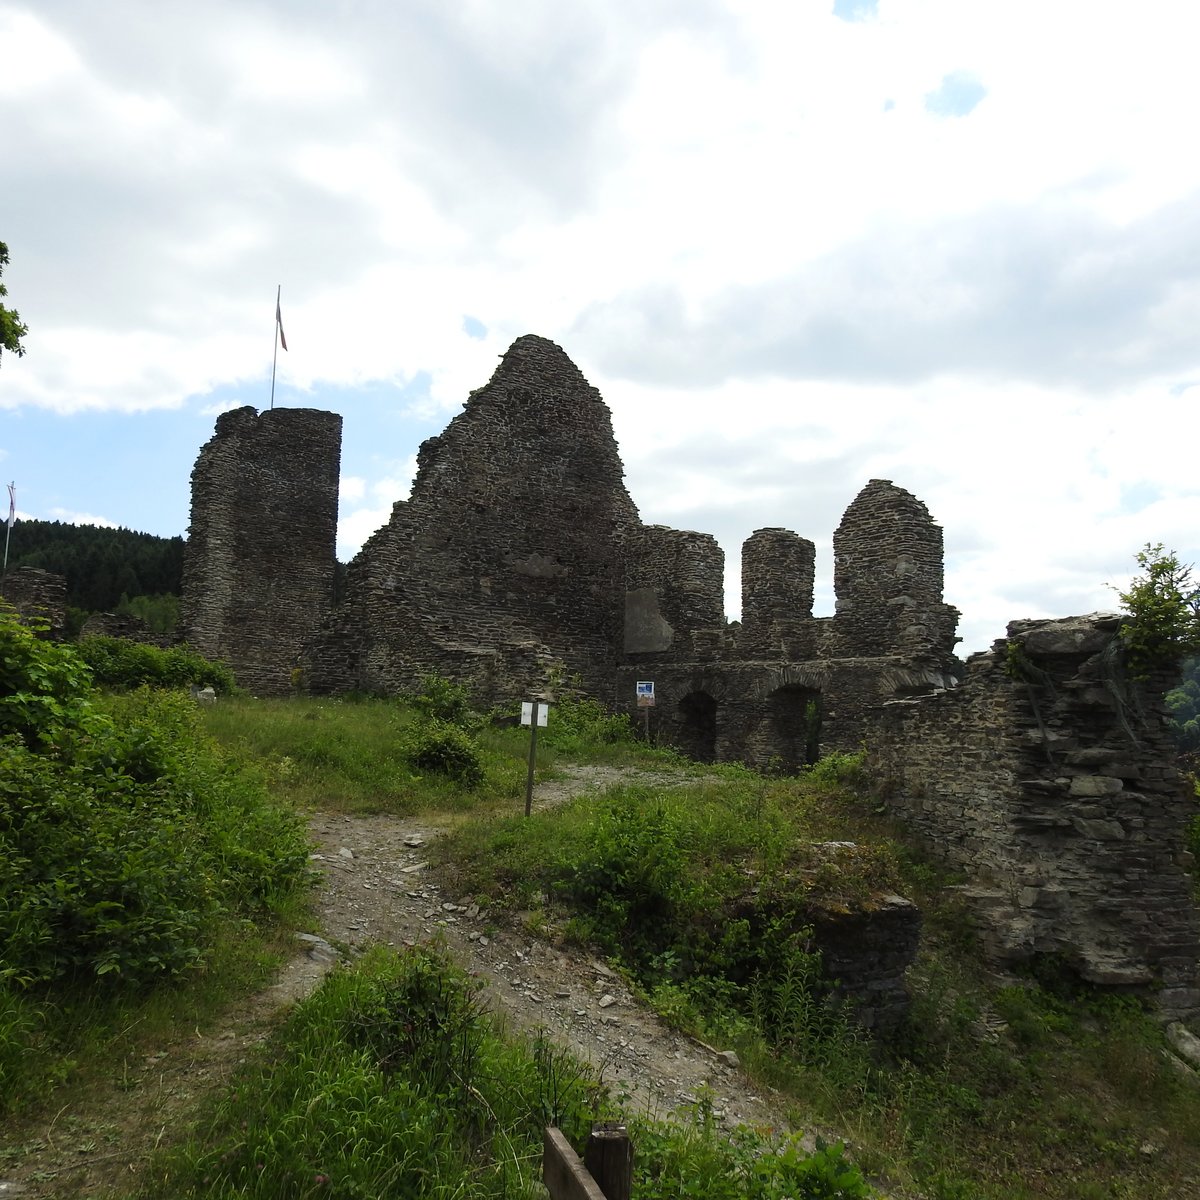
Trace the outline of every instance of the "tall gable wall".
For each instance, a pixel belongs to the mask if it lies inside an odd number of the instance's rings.
[[[943,542],[941,528],[933,522],[925,505],[912,494],[886,480],[871,480],[849,507],[833,538],[836,609],[834,624],[838,657],[870,657],[899,654],[945,661],[954,643],[958,611],[943,603]]]
[[[317,691],[339,690],[348,677],[373,690],[409,690],[429,671],[464,679],[485,691],[484,699],[509,698],[529,688],[546,662],[560,660],[596,694],[611,698],[613,673],[621,645],[625,537],[639,522],[623,482],[623,472],[606,404],[561,349],[545,339],[526,335],[512,344],[488,384],[474,393],[443,434],[422,444],[410,500],[395,506],[389,525],[364,547],[349,573],[346,604],[314,641],[306,658],[310,685]]]

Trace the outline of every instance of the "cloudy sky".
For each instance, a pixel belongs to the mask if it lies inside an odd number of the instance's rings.
[[[441,429],[514,338],[529,331],[557,340],[606,398],[642,519],[715,533],[727,553],[729,613],[738,613],[739,544],[757,527],[785,525],[818,543],[818,611],[832,612],[830,538],[843,510],[870,478],[888,478],[921,497],[946,532],[946,599],[962,610],[963,651],[984,649],[1010,619],[1110,609],[1141,545],[1160,542],[1200,561],[1200,157],[1197,153],[1199,11],[1192,0],[528,0],[0,0],[0,239],[9,245],[8,302],[29,326],[25,358],[0,358],[0,471],[24,517],[112,523],[167,536],[187,531],[190,469],[220,410],[269,403],[277,284],[289,350],[279,352],[275,404],[332,408],[345,416],[340,554],[348,559],[408,490],[418,443]]]

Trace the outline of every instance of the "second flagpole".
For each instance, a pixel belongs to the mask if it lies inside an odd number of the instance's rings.
[[[274,325],[273,350],[272,373],[270,400],[270,407],[273,411],[277,356],[281,326],[281,311],[280,307],[281,295],[281,283],[277,288],[277,295],[276,318]]]

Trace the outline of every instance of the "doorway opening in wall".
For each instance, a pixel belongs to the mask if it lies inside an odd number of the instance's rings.
[[[769,717],[772,734],[772,755],[784,773],[793,774],[818,760],[820,753],[820,737],[823,706],[820,690],[794,685],[789,685],[777,689],[768,696]]]
[[[683,696],[679,704],[680,725],[676,734],[677,747],[680,751],[696,761],[708,763],[714,762],[716,757],[717,701],[706,692],[696,691]]]

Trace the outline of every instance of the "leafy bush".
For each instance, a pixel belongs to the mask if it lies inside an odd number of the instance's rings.
[[[0,740],[0,890],[9,900],[0,911],[0,941],[6,948],[0,973],[24,986],[110,976],[132,985],[180,972],[199,962],[213,925],[223,913],[253,914],[277,904],[300,880],[307,864],[307,846],[297,817],[270,803],[258,782],[232,768],[196,737],[194,708],[185,697],[139,693],[124,704],[118,722],[98,712],[89,723],[88,738],[67,757],[36,754],[13,737]]]
[[[479,748],[469,734],[458,726],[431,719],[420,724],[408,731],[405,747],[406,758],[415,767],[441,774],[469,788],[477,786],[484,781],[484,772]]]
[[[833,752],[823,756],[808,768],[808,776],[815,782],[825,785],[844,787],[852,787],[863,781],[865,755],[862,751],[854,753]]]
[[[410,703],[423,717],[429,720],[459,727],[470,732],[482,724],[483,718],[472,709],[467,688],[435,674],[429,674],[422,679],[422,692],[409,698]]]
[[[220,693],[231,694],[236,690],[234,675],[224,663],[210,661],[185,645],[164,649],[126,639],[107,637],[89,637],[81,640],[77,646],[78,654],[91,670],[97,685],[115,689],[130,689],[142,686],[160,687],[211,686]]]
[[[79,656],[68,647],[45,640],[38,635],[46,631],[44,623],[24,624],[10,607],[0,604],[0,736],[11,735],[33,750],[46,750],[82,726],[90,711],[88,696],[92,674]]]
[[[200,960],[213,925],[223,913],[251,913],[271,905],[297,884],[307,864],[307,848],[297,816],[272,804],[257,780],[235,769],[198,735],[196,707],[185,696],[143,691],[107,700],[89,695],[89,670],[70,649],[41,641],[10,614],[0,612],[0,897],[0,981],[21,987],[109,977],[134,985],[181,972]]]

